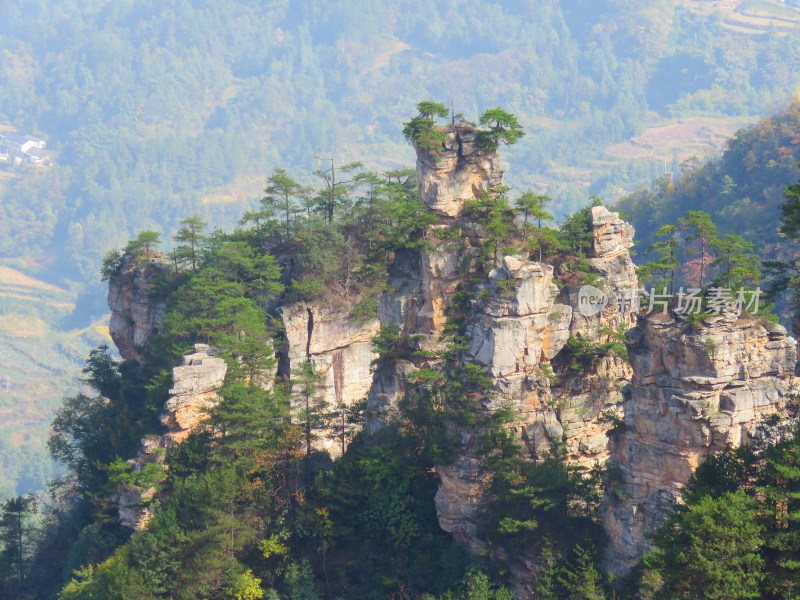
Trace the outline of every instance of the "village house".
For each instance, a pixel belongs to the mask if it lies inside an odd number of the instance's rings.
[[[13,160],[17,162],[28,162],[34,164],[41,164],[47,159],[43,152],[42,152],[46,145],[45,140],[32,136],[9,132],[0,132],[0,160],[6,161]]]

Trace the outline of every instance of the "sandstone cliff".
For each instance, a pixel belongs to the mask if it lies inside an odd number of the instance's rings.
[[[589,260],[593,284],[611,300],[602,310],[594,313],[578,309],[582,282],[574,279],[556,284],[556,267],[531,261],[524,256],[507,256],[477,287],[471,280],[484,232],[461,214],[464,202],[477,199],[481,194],[502,184],[502,172],[495,152],[477,147],[472,128],[458,128],[449,132],[442,148],[434,151],[417,148],[417,174],[422,203],[444,218],[443,224],[433,227],[429,237],[434,248],[428,252],[399,252],[390,270],[391,292],[383,295],[378,314],[381,324],[397,325],[402,339],[420,338],[419,348],[434,357],[442,350],[446,312],[457,292],[468,293],[469,301],[464,359],[484,367],[491,380],[491,390],[481,409],[487,416],[502,406],[511,405],[519,417],[514,426],[529,458],[533,460],[547,452],[552,441],[566,438],[570,459],[588,466],[603,463],[609,455],[608,424],[597,421],[601,413],[610,411],[621,416],[621,386],[630,376],[630,367],[616,356],[605,356],[586,373],[571,371],[568,358],[559,359],[570,335],[600,340],[603,331],[634,323],[633,309],[613,300],[639,287],[628,250],[633,244],[633,229],[604,207],[595,207],[591,214],[593,253]],[[441,482],[435,499],[441,527],[475,552],[484,546],[476,533],[487,498],[484,493],[486,477],[474,452],[480,430],[458,429],[464,447],[452,464],[436,467]],[[368,398],[367,431],[374,431],[397,414],[397,404],[408,392],[407,377],[421,362],[426,366],[436,365],[436,357],[423,360],[399,360],[383,366],[376,372]],[[436,233],[446,227],[458,228],[463,234],[458,243]]]
[[[108,296],[108,305],[111,312],[109,327],[110,336],[124,360],[141,364],[145,361],[144,352],[149,338],[158,331],[165,317],[165,304],[163,299],[153,295],[153,284],[162,269],[166,268],[165,264],[166,256],[152,250],[150,260],[143,265],[138,263],[130,253],[124,256],[118,272],[109,279]]]
[[[647,536],[662,524],[679,499],[681,490],[698,465],[709,455],[720,450],[726,445],[739,446],[755,435],[761,418],[778,411],[789,395],[799,387],[794,374],[796,362],[796,343],[780,325],[766,327],[750,317],[739,318],[733,313],[710,317],[694,325],[676,316],[658,313],[638,321],[637,326],[628,332],[629,348],[633,369],[632,385],[623,403],[626,431],[618,438],[611,461],[614,484],[607,494],[601,518],[611,541],[605,558],[606,568],[623,575],[650,546]]]
[[[372,361],[376,356],[372,349],[372,339],[378,332],[380,324],[377,318],[362,321],[350,317],[348,308],[338,310],[303,302],[282,306],[280,312],[285,334],[285,344],[280,369],[289,379],[305,360],[309,360],[321,378],[316,396],[331,410],[341,411],[366,398],[372,383]],[[315,431],[316,438],[315,445],[318,450],[326,450],[335,458],[342,453],[341,445],[337,443],[337,434],[333,428],[325,427]],[[303,407],[297,406],[299,412]]]
[[[142,473],[150,464],[163,464],[167,450],[184,440],[195,427],[207,418],[208,412],[218,399],[216,392],[223,383],[227,370],[227,363],[216,355],[216,351],[205,344],[196,344],[193,351],[183,356],[182,365],[175,367],[172,372],[173,382],[169,399],[165,404],[161,419],[167,430],[163,435],[149,437],[142,440],[139,454],[128,462],[132,465],[134,473]],[[148,505],[158,493],[155,487],[132,486],[115,491],[114,501],[119,507],[120,524],[137,531],[143,529],[151,515]]]
[[[451,127],[443,128],[445,139],[440,148],[428,150],[415,145],[417,156],[417,180],[422,203],[435,214],[444,217],[459,217],[465,201],[474,199],[489,190],[502,184],[503,173],[498,156],[495,151],[484,149],[477,142],[477,128],[462,124],[458,124]]]
[[[760,419],[777,411],[799,383],[794,377],[798,346],[782,327],[766,328],[756,321],[727,314],[694,324],[674,315],[639,316],[634,298],[639,286],[629,249],[633,244],[633,228],[601,205],[591,208],[589,224],[592,241],[587,273],[575,272],[561,256],[550,265],[530,260],[527,255],[507,255],[491,268],[478,268],[486,232],[464,215],[463,205],[504,182],[497,154],[476,145],[474,128],[460,125],[446,130],[446,140],[438,151],[418,148],[417,173],[421,202],[441,218],[428,232],[428,251],[398,251],[389,269],[389,289],[380,299],[377,318],[356,321],[347,309],[300,301],[276,307],[284,337],[276,352],[278,378],[287,382],[307,359],[322,377],[316,395],[332,409],[347,409],[367,397],[366,432],[371,435],[397,418],[400,402],[412,391],[409,376],[419,367],[442,367],[450,311],[456,306],[463,319],[464,346],[455,363],[479,365],[489,379],[488,391],[481,397],[478,417],[487,417],[502,407],[512,407],[517,419],[511,424],[527,459],[535,461],[547,453],[554,441],[565,441],[568,460],[587,467],[606,465],[613,476],[602,509],[602,520],[611,542],[605,559],[607,568],[621,575],[648,549],[647,535],[663,522],[695,468],[707,456],[727,444],[740,445],[755,435]],[[226,374],[226,364],[211,348],[199,344],[173,372],[173,387],[162,418],[167,433],[143,441],[142,452],[132,463],[137,472],[163,460],[164,453],[201,422]],[[480,552],[486,547],[478,532],[486,502],[486,477],[475,449],[482,428],[449,424],[463,444],[452,464],[438,466],[439,488],[435,500],[440,526],[471,551]],[[151,294],[160,260],[143,269],[127,260],[108,286],[112,336],[124,359],[142,364],[148,340],[164,320],[164,303]],[[119,490],[121,522],[135,529],[143,527],[156,488]],[[373,373],[373,339],[383,325],[396,327],[402,347],[418,351],[382,363]],[[607,342],[626,329],[630,364],[612,352],[578,365],[571,347]],[[535,549],[510,557],[512,584],[521,594],[539,567]],[[315,447],[336,457],[344,450],[333,427],[317,429]],[[614,429],[611,416],[624,420],[625,428]],[[603,301],[586,304],[587,292]],[[274,373],[263,378],[270,386]]]

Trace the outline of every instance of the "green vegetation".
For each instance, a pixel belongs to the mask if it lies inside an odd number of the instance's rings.
[[[356,428],[365,406],[330,406],[317,396],[321,379],[311,359],[289,369],[274,362],[282,335],[274,310],[283,302],[309,298],[366,318],[385,283],[387,269],[398,254],[427,249],[431,219],[419,203],[411,172],[368,173],[358,162],[338,168],[333,160],[318,189],[300,187],[284,170],[275,170],[258,211],[246,213],[241,229],[208,232],[200,217],[185,218],[173,239],[179,243],[162,266],[160,232],[144,230],[120,252],[107,254],[102,275],[113,280],[131,267],[153,271],[158,292],[166,297],[166,319],[141,369],[117,362],[103,345],[90,352],[83,373],[84,390],[66,399],[52,425],[49,450],[67,468],[64,478],[54,483],[49,506],[39,507],[23,495],[10,499],[0,511],[0,582],[4,594],[21,599],[47,597],[69,600],[141,598],[230,599],[404,598],[509,600],[508,565],[500,557],[528,551],[540,558],[541,575],[531,582],[534,597],[551,600],[613,598],[615,593],[597,565],[605,541],[598,524],[603,471],[569,464],[563,440],[552,440],[549,453],[534,462],[524,455],[515,412],[505,405],[486,412],[492,382],[481,365],[466,360],[467,327],[474,289],[457,290],[449,303],[442,351],[428,351],[420,335],[404,339],[398,326],[383,325],[373,340],[376,369],[390,369],[400,359],[414,363],[397,421],[366,439]],[[776,598],[799,583],[800,539],[797,535],[800,435],[787,435],[786,422],[776,418],[759,438],[761,447],[723,453],[702,465],[686,490],[685,501],[655,539],[657,550],[642,560],[623,598]],[[464,267],[469,285],[478,285],[507,252],[552,259],[566,280],[591,278],[590,207],[575,212],[558,230],[548,228],[547,197],[526,192],[512,203],[506,187],[493,190],[466,206],[464,221],[435,232],[446,244],[461,244],[467,226],[482,235],[481,259]],[[228,362],[228,373],[206,422],[156,462],[134,471],[128,462],[143,437],[160,434],[159,415],[168,391],[169,369],[198,339],[214,345]],[[704,286],[759,281],[752,245],[732,234],[720,238],[708,213],[691,210],[677,226],[660,227],[656,261],[647,267],[666,287],[675,284],[678,233],[685,232],[697,254]],[[475,515],[489,554],[470,558],[439,526],[435,511],[436,467],[448,466],[464,442],[457,428],[475,430],[474,444],[488,488],[487,504]],[[587,372],[604,356],[627,358],[623,328],[601,330],[599,341],[571,336],[558,360],[574,371]],[[153,514],[145,530],[132,538],[118,523],[115,491],[152,492],[141,503]],[[317,446],[316,430],[332,429],[343,455],[335,462]],[[624,434],[625,422],[611,411],[597,417],[615,437]],[[604,473],[612,495],[623,502],[619,473]],[[556,379],[548,364],[536,374],[542,382]],[[789,187],[785,212],[790,224],[794,187]],[[511,281],[499,286],[501,294],[514,293]],[[278,369],[268,390],[261,380]],[[714,360],[717,348],[709,342],[705,348]]]
[[[648,253],[657,255],[654,259],[643,264],[639,270],[640,284],[651,284],[648,310],[666,312],[669,307],[687,315],[694,324],[709,314],[718,314],[726,308],[733,308],[742,313],[758,314],[765,318],[771,318],[772,305],[765,298],[761,298],[758,286],[762,281],[762,264],[754,250],[754,245],[738,235],[729,234],[719,237],[716,225],[707,212],[689,210],[685,217],[678,219],[678,225],[663,225],[656,233],[656,239],[663,238],[647,247]],[[763,268],[774,270],[780,266],[776,261],[764,261]],[[680,246],[680,232],[685,232],[683,239],[687,246]]]
[[[798,145],[800,138],[800,103],[796,103],[750,128],[739,131],[729,142],[726,150],[717,158],[701,165],[698,160],[688,161],[672,174],[656,179],[652,190],[637,192],[621,200],[617,208],[629,215],[636,230],[639,255],[656,259],[645,266],[644,272],[661,289],[667,273],[674,289],[682,283],[698,287],[702,274],[703,286],[713,279],[713,285],[733,288],[760,283],[756,258],[763,262],[778,312],[785,322],[791,318],[789,285],[786,277],[792,277],[791,265],[796,249],[796,221],[793,216],[797,209],[792,203],[792,183],[798,179]],[[690,247],[683,246],[676,237],[681,231],[673,229],[665,230],[665,224],[679,224],[681,220],[691,234]],[[713,223],[701,224],[695,217],[707,215]],[[675,257],[683,267],[679,271],[673,266]],[[776,237],[775,233],[780,227],[785,237]],[[717,272],[715,277],[707,277],[708,270]]]
[[[23,343],[2,332],[3,347],[14,346],[6,372],[13,374],[24,364],[33,388],[14,395],[8,422],[31,439],[25,456],[49,471],[42,452],[46,416],[69,388],[87,349],[103,340],[82,332],[106,311],[96,273],[106,252],[144,229],[162,228],[163,240],[173,240],[187,214],[227,229],[244,214],[260,212],[265,176],[281,168],[304,175],[295,182],[303,189],[315,183],[311,172],[363,158],[370,170],[381,172],[412,163],[412,154],[396,130],[397,115],[407,114],[420,98],[443,99],[451,111],[422,110],[430,118],[460,122],[459,112],[479,116],[499,105],[514,115],[519,127],[490,119],[486,127],[525,130],[509,169],[511,185],[553,197],[552,212],[559,219],[583,206],[588,192],[613,199],[663,174],[666,161],[675,174],[685,155],[708,149],[708,129],[714,142],[792,97],[800,64],[800,41],[791,26],[795,16],[788,7],[748,0],[748,15],[709,10],[707,3],[621,0],[468,3],[464,4],[338,0],[259,3],[240,0],[200,6],[185,2],[166,11],[153,0],[88,7],[84,1],[37,0],[33,8],[14,7],[3,13],[0,43],[8,52],[0,69],[0,128],[10,127],[45,138],[55,163],[49,168],[0,162],[0,254],[26,273],[67,290],[73,308],[44,309],[40,291],[0,304],[0,316],[15,318],[20,311],[42,320],[44,336]],[[777,213],[776,190],[795,178],[792,137],[782,135],[770,152],[753,151],[752,169],[730,174],[734,185],[709,188],[668,218],[646,211],[656,224],[673,221],[719,191],[730,199],[725,224],[710,210],[724,233],[740,234],[762,249],[762,243],[729,226],[742,215],[770,237],[776,222],[762,228],[758,221]],[[616,152],[614,146],[666,126],[693,132],[646,148],[656,134],[630,152]],[[13,489],[22,459],[11,457],[4,473]],[[18,494],[43,487],[40,475],[19,486]],[[286,214],[278,229],[260,232],[266,237],[286,235]],[[747,211],[748,203],[759,206],[766,190],[765,210]],[[281,194],[274,192],[274,210],[279,210]],[[31,356],[48,357],[46,369]],[[335,205],[338,185],[327,194]]]

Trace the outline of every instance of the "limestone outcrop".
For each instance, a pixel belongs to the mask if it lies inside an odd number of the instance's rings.
[[[182,365],[173,369],[173,387],[169,390],[170,398],[165,404],[161,420],[168,430],[164,437],[163,447],[168,448],[186,438],[192,429],[207,418],[207,411],[215,405],[218,399],[217,392],[223,383],[227,370],[227,365],[224,359],[218,357],[216,350],[204,344],[195,344],[193,352],[183,356]]]
[[[477,141],[478,128],[463,124],[440,128],[445,137],[443,144],[434,149],[424,149],[415,144],[417,155],[417,178],[421,201],[429,210],[442,217],[459,217],[465,201],[477,199],[482,193],[502,184],[503,172],[496,151],[484,148]]]
[[[615,481],[607,493],[602,512],[602,520],[610,541],[605,560],[606,568],[621,576],[651,547],[647,535],[661,525],[679,500],[681,490],[697,467],[706,457],[728,445],[736,447],[756,436],[759,422],[766,416],[777,412],[798,384],[795,372],[797,344],[780,325],[766,327],[756,319],[729,313],[709,317],[696,324],[674,314],[655,313],[639,320],[636,327],[627,333],[633,372],[632,386],[623,403],[626,431],[619,436],[610,463]]]
[[[174,445],[183,441],[195,427],[207,418],[207,412],[218,400],[217,391],[223,383],[227,370],[226,362],[217,356],[216,350],[205,344],[195,344],[193,351],[183,356],[182,365],[173,369],[173,385],[160,419],[168,431],[160,436],[153,436],[143,439],[137,457],[129,460],[134,473],[140,473],[153,464],[163,464],[167,451]],[[149,504],[157,495],[156,487],[133,486],[119,489],[114,493],[114,501],[119,507],[120,524],[136,531],[143,529],[151,516]]]
[[[165,268],[165,255],[151,250],[150,261],[140,265],[130,254],[126,254],[123,258],[118,272],[109,278],[108,303],[111,314],[109,325],[109,334],[124,360],[140,364],[144,362],[144,351],[150,337],[160,329],[165,317],[165,300],[153,296],[153,283],[160,270]]]
[[[330,409],[343,410],[366,398],[372,384],[372,361],[376,356],[372,349],[372,339],[379,332],[380,322],[375,318],[364,321],[349,317],[349,307],[338,310],[303,302],[299,302],[281,307],[280,311],[285,333],[284,361],[280,369],[289,379],[305,360],[310,360],[321,379],[317,394]],[[333,430],[325,428],[315,432],[317,448],[328,452],[335,457],[341,454],[341,447],[336,442],[337,436]]]

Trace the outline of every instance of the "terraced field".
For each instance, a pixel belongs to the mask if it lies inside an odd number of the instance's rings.
[[[76,298],[73,292],[40,280],[31,272],[26,273],[24,265],[3,261],[0,269],[0,497],[36,491],[54,468],[48,457],[46,448],[47,428],[55,410],[60,404],[65,390],[77,391],[79,384],[75,377],[88,350],[108,339],[107,323],[99,321],[82,330],[62,331],[54,329],[55,324],[75,310]]]
[[[717,15],[722,18],[722,23],[727,29],[747,35],[762,35],[771,33],[778,36],[800,33],[800,11],[792,7],[781,3],[758,0],[684,0],[684,4],[694,12],[706,15]]]

